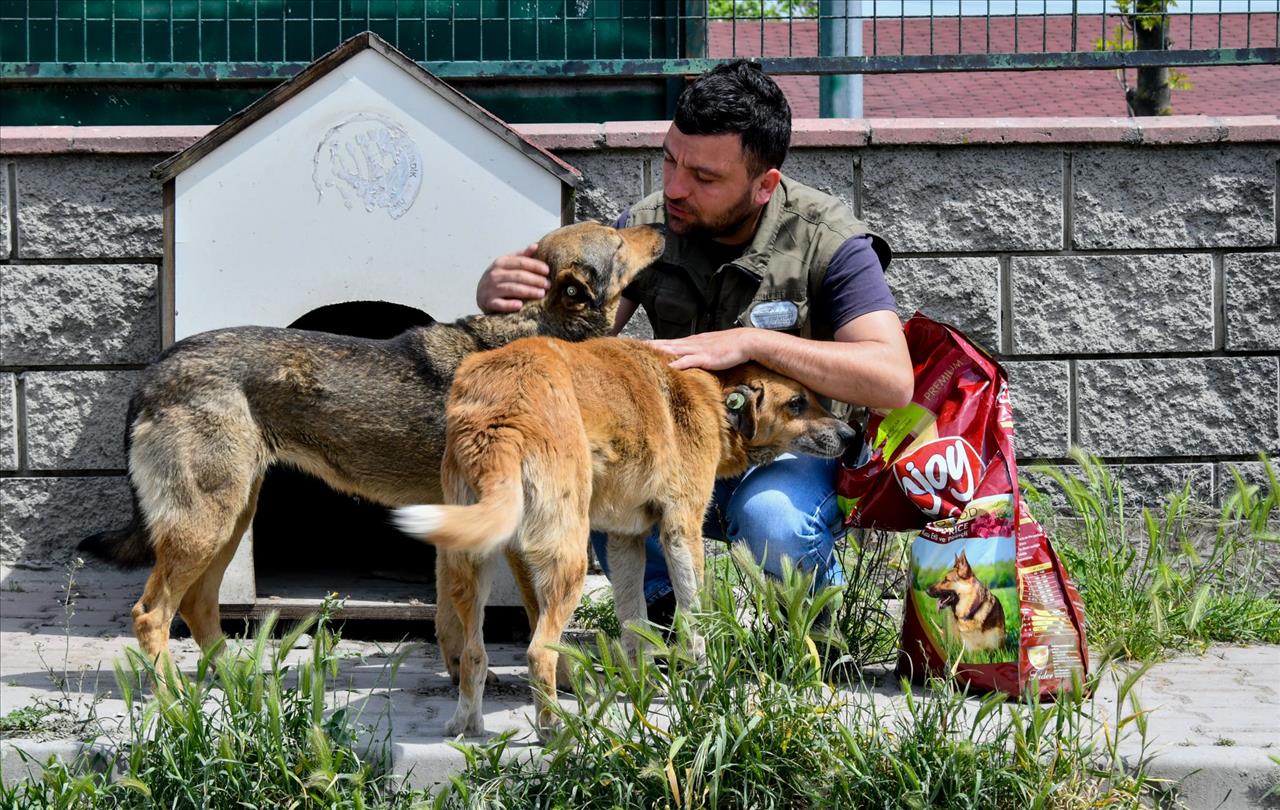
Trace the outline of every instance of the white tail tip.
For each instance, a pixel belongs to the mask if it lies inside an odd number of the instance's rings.
[[[392,510],[392,521],[400,531],[417,539],[429,538],[438,530],[443,522],[443,511],[440,507],[431,505],[417,505],[399,508]]]

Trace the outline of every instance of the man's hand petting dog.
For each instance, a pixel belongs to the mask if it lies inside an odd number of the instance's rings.
[[[650,341],[650,345],[675,358],[669,365],[675,369],[700,368],[713,371],[727,369],[753,360],[753,342],[761,330],[752,328],[739,328],[696,334],[677,339]]]
[[[482,312],[488,314],[508,313],[518,311],[525,301],[542,299],[550,287],[550,267],[535,256],[538,245],[533,243],[520,253],[498,257],[485,271],[477,287],[476,300]]]

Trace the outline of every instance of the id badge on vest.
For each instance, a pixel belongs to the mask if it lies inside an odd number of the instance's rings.
[[[793,301],[783,300],[758,302],[750,308],[748,318],[750,325],[757,328],[773,330],[790,330],[796,328],[799,322],[800,314],[798,306]]]

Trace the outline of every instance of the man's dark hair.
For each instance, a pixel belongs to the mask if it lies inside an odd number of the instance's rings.
[[[739,134],[752,176],[773,168],[780,168],[786,156],[791,136],[791,113],[789,104],[780,88],[757,64],[743,60],[736,60],[719,65],[693,81],[678,98],[674,119],[675,126],[685,135],[706,135]]]

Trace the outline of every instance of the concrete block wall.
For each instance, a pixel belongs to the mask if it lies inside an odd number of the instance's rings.
[[[1151,502],[1188,480],[1198,497],[1212,501],[1230,489],[1230,466],[1257,478],[1259,451],[1280,455],[1280,118],[1260,116],[1236,119],[965,121],[797,121],[787,174],[842,198],[891,241],[897,254],[888,274],[904,317],[917,309],[959,326],[1000,356],[1010,372],[1020,459],[1062,461],[1076,444],[1114,464],[1133,495]],[[160,348],[161,189],[148,175],[151,166],[195,141],[207,128],[6,128],[0,135],[0,563],[35,566],[59,564],[81,536],[127,520],[129,501],[122,442],[126,404],[134,378]],[[628,203],[661,186],[662,122],[599,125],[529,125],[522,130],[584,172],[577,216],[612,221]],[[494,254],[520,248],[494,237]]]

